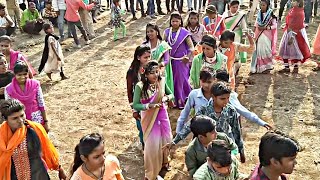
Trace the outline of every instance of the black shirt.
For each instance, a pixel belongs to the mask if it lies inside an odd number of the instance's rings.
[[[14,76],[15,75],[11,72],[9,71],[3,74],[0,74],[0,88],[2,87],[6,87],[7,85],[11,83]],[[0,99],[5,99],[4,94],[0,94]]]

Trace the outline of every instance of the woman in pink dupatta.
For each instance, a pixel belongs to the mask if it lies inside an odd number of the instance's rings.
[[[34,75],[36,75],[36,72],[28,61],[19,51],[13,51],[15,50],[11,49],[11,45],[12,41],[10,37],[5,35],[0,37],[0,45],[1,51],[5,56],[9,66],[8,67],[9,70],[12,71],[17,61],[25,61],[29,68],[29,78],[33,78]]]
[[[273,14],[273,10],[270,7],[270,2],[267,0],[261,0],[260,5],[261,10],[258,11],[256,24],[255,25],[255,35],[254,37],[256,41],[256,49],[252,57],[250,73],[269,73],[273,68],[273,58],[276,54],[277,32],[277,22],[276,18]]]
[[[151,61],[145,66],[145,71],[141,78],[142,81],[137,84],[134,91],[133,108],[138,111],[141,111],[141,121],[145,144],[144,155],[145,180],[153,180],[157,179],[158,175],[162,169],[168,168],[168,157],[169,153],[168,150],[163,150],[162,147],[168,143],[170,143],[172,139],[171,128],[166,106],[165,102],[172,100],[173,96],[171,91],[165,83],[165,79],[161,79],[159,71],[158,63],[155,61]]]
[[[16,99],[20,101],[25,107],[25,114],[27,119],[38,123],[42,124],[48,133],[49,128],[48,127],[48,121],[46,117],[45,104],[40,83],[40,82],[34,79],[29,79],[28,76],[29,70],[28,72],[28,67],[26,63],[22,61],[18,61],[14,67],[14,72],[15,76],[12,81],[5,89],[4,96],[5,94],[5,99]]]

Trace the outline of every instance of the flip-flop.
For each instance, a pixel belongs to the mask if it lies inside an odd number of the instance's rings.
[[[290,68],[285,68],[283,69],[277,72],[282,73],[290,72]]]

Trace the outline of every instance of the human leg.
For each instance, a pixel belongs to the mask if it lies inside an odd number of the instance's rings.
[[[87,35],[86,32],[83,27],[81,21],[77,21],[79,22],[75,22],[75,24],[82,34],[86,42],[87,41],[88,43],[89,39]]]
[[[136,20],[136,15],[134,7],[134,0],[130,0],[130,8],[133,18],[133,20]]]
[[[37,34],[42,30],[44,22],[43,24],[43,22],[39,22],[37,21],[34,26],[33,32],[36,34]]]
[[[14,33],[14,32],[16,28],[14,27],[10,27],[6,28],[6,35],[9,36]]]
[[[63,40],[64,38],[64,20],[65,10],[59,10],[59,15],[57,20],[58,24],[59,34],[61,39]]]
[[[78,39],[75,27],[75,23],[73,22],[69,22],[68,20],[68,28],[69,28],[74,39],[74,41],[76,45],[80,45],[79,39]]]

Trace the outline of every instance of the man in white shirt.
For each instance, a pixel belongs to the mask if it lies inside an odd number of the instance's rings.
[[[0,36],[4,35],[8,35],[9,37],[15,30],[15,25],[13,21],[10,16],[6,13],[6,8],[4,4],[0,3]]]
[[[57,12],[58,16],[58,26],[60,38],[60,41],[63,41],[65,37],[64,34],[64,18],[66,11],[66,5],[65,0],[52,0],[52,8]],[[72,37],[71,32],[68,27],[68,37]]]

